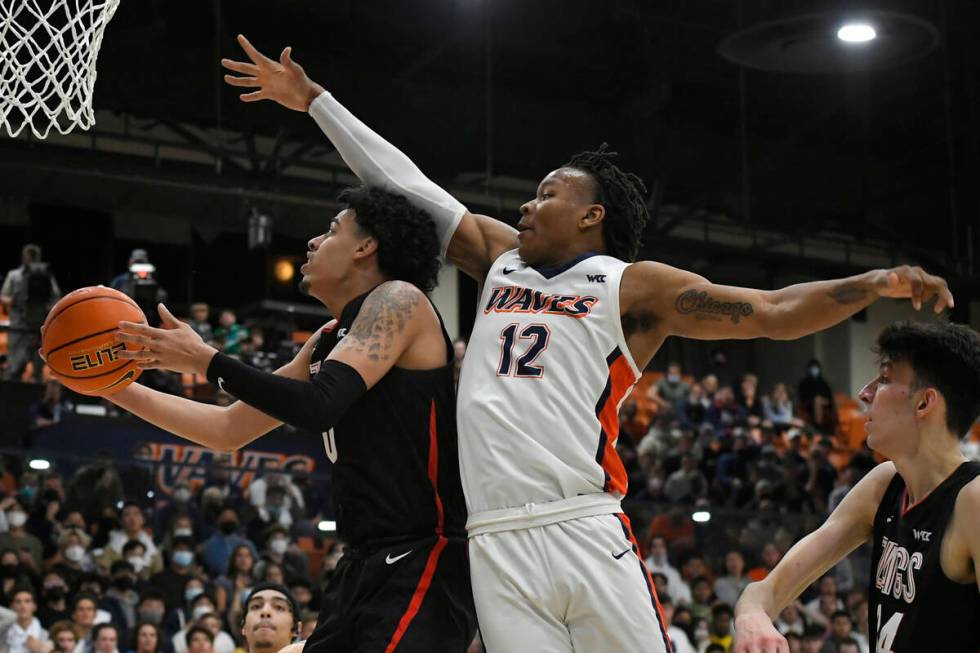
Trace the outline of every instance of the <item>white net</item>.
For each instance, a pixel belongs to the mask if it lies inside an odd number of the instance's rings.
[[[96,62],[105,27],[117,9],[120,0],[0,0],[0,128],[14,138],[27,126],[39,138],[46,138],[52,128],[65,135],[76,127],[88,130],[95,122],[92,99],[96,78]]]

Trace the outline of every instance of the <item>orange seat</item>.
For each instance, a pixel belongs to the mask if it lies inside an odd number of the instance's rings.
[[[301,345],[306,343],[313,334],[313,332],[309,331],[303,331],[297,330],[292,333],[292,342],[296,343]]]

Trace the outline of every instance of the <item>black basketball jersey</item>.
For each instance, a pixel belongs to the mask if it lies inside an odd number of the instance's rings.
[[[942,570],[940,559],[943,539],[955,507],[956,498],[963,487],[980,474],[980,463],[966,462],[917,504],[908,507],[905,482],[897,473],[885,492],[874,521],[872,575],[869,590],[869,644],[873,653],[977,653],[980,649],[980,593],[976,582],[962,584],[951,581]]]
[[[410,370],[394,367],[374,386],[358,399],[334,427],[323,435],[325,450],[333,463],[333,496],[338,533],[350,545],[381,544],[430,536],[435,533],[465,538],[466,512],[459,473],[455,411],[454,354],[450,339],[443,328],[447,351],[446,365],[432,370]],[[348,303],[339,319],[324,328],[311,354],[310,373],[314,375],[335,345],[346,335],[369,292]]]

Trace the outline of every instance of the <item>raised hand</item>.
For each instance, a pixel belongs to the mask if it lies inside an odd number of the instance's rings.
[[[162,303],[157,306],[163,328],[155,328],[144,324],[122,321],[115,337],[120,341],[133,343],[141,346],[141,350],[122,350],[118,357],[137,361],[138,366],[144,369],[166,369],[171,371],[193,373],[204,375],[212,358],[217,350],[203,342],[200,336],[187,324],[174,317]]]
[[[241,94],[240,99],[246,102],[253,102],[261,100],[272,100],[289,109],[306,112],[314,99],[325,90],[308,78],[302,67],[291,59],[291,47],[285,47],[277,61],[266,56],[260,52],[242,35],[238,35],[238,41],[252,63],[246,63],[225,58],[220,61],[224,68],[241,74],[238,76],[225,74],[224,81],[232,86],[259,89],[254,91]]]
[[[921,267],[905,265],[890,269],[878,271],[874,278],[874,283],[878,293],[881,297],[904,298],[910,298],[915,309],[919,310],[926,303],[934,298],[936,299],[934,309],[937,314],[942,312],[945,308],[953,308],[954,300],[946,282],[943,278],[925,272]]]

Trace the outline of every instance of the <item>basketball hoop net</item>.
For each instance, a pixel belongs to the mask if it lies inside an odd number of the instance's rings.
[[[96,63],[105,28],[118,6],[120,0],[0,0],[0,128],[14,138],[28,125],[35,136],[44,140],[52,128],[65,135],[76,127],[88,130],[95,122],[92,100],[96,77]]]

